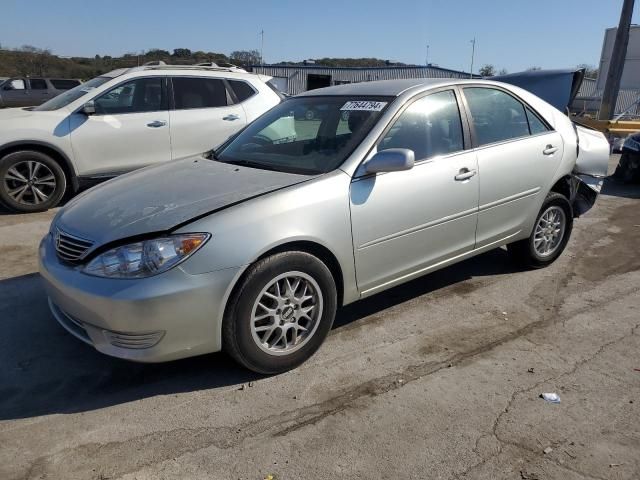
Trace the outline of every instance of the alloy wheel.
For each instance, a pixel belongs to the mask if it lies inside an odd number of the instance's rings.
[[[55,191],[57,185],[55,176],[51,169],[43,163],[33,160],[28,160],[19,162],[10,167],[6,172],[3,180],[5,185],[6,193],[16,202],[20,204],[31,205],[37,205],[47,201]]]
[[[535,229],[533,244],[536,253],[541,257],[549,257],[558,249],[563,239],[566,227],[566,212],[560,207],[554,205],[545,210],[539,219]]]
[[[271,355],[287,355],[299,349],[309,341],[314,334],[320,322],[323,306],[323,297],[318,283],[310,276],[303,272],[293,271],[279,275],[266,284],[254,302],[251,315],[251,332],[253,340],[260,349]]]

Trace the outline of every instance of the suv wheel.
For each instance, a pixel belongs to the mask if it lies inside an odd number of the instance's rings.
[[[7,155],[0,159],[0,202],[13,211],[27,213],[45,211],[57,205],[65,193],[66,187],[66,180],[64,172],[57,162],[47,155],[37,151],[18,151]]]
[[[335,315],[337,303],[336,286],[330,271],[322,261],[305,252],[286,252],[273,255],[256,263],[250,268],[241,285],[230,299],[223,323],[223,349],[237,361],[247,368],[260,373],[271,374],[283,372],[296,367],[311,357],[320,346],[331,328]]]
[[[529,238],[507,245],[509,252],[517,262],[527,267],[540,268],[547,266],[557,259],[567,245],[572,230],[573,220],[573,214],[571,206],[567,198],[562,194],[551,192],[547,196],[536,219],[533,231]]]

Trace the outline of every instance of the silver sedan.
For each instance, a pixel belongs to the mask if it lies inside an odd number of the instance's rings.
[[[100,185],[75,198],[59,211],[40,247],[40,268],[54,317],[72,334],[106,354],[137,361],[157,362],[223,350],[249,369],[265,373],[281,372],[301,364],[318,349],[331,328],[337,308],[470,257],[505,245],[516,260],[529,267],[544,267],[559,257],[569,239],[574,219],[592,206],[605,174],[609,147],[603,135],[575,125],[561,112],[523,89],[496,82],[416,79],[344,85],[307,92],[272,109],[220,147],[205,154],[144,169]],[[319,113],[309,120],[294,113],[309,110]]]

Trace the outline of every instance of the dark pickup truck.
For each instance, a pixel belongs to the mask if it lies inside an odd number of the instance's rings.
[[[5,107],[13,107],[36,106],[70,89],[80,85],[81,81],[74,79],[42,78],[16,77],[10,78],[0,78],[0,108]]]

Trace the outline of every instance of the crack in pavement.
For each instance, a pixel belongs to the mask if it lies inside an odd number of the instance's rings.
[[[585,478],[597,480],[607,480],[603,477],[593,476],[562,463],[551,457],[541,457],[539,451],[530,448],[518,442],[510,441],[500,436],[497,432],[498,427],[504,415],[508,413],[512,405],[518,396],[532,391],[536,389],[545,383],[559,380],[560,378],[574,374],[579,368],[592,361],[604,352],[609,347],[627,339],[629,335],[625,334],[600,346],[596,352],[589,356],[575,363],[569,370],[553,376],[548,377],[537,382],[533,385],[529,387],[515,390],[506,405],[496,418],[493,423],[490,434],[482,434],[476,441],[473,450],[478,456],[482,457],[478,449],[478,444],[481,439],[491,437],[495,438],[499,445],[498,451],[488,456],[459,474],[454,475],[454,479],[460,476],[465,476],[469,473],[481,467],[494,458],[500,455],[503,451],[503,445],[508,445],[532,454],[537,458],[541,458],[554,464],[559,467],[580,475]],[[640,323],[631,328],[630,336],[636,335],[636,331],[640,328]]]

